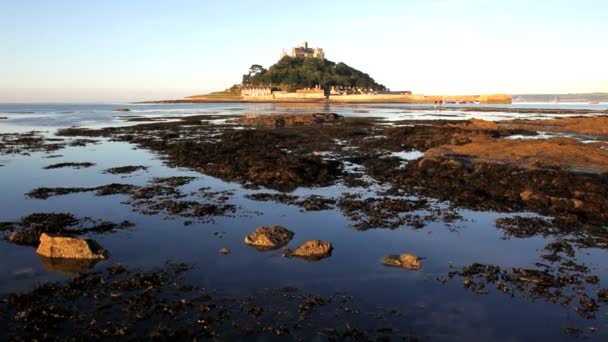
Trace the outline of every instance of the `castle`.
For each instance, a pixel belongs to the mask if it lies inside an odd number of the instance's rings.
[[[281,57],[282,58],[286,56],[294,57],[311,58],[317,58],[324,59],[325,57],[324,53],[322,48],[308,48],[308,42],[304,41],[300,47],[296,47],[292,48],[290,54],[285,50],[283,50]]]

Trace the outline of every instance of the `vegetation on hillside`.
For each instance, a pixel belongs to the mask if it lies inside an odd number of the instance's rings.
[[[252,86],[269,85],[287,91],[294,91],[295,89],[321,87],[327,91],[333,86],[347,88],[355,87],[380,91],[387,89],[384,85],[376,83],[369,75],[351,67],[342,62],[335,63],[326,59],[312,58],[297,58],[286,56],[280,60],[268,69],[256,64],[252,65],[248,73],[243,76],[243,86],[252,85]]]

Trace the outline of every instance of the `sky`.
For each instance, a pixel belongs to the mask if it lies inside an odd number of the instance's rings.
[[[608,1],[602,0],[499,0],[458,0],[294,1],[118,0],[0,0],[0,102],[110,102],[171,99],[225,89],[238,82],[253,63],[269,67],[280,58],[281,51],[308,41],[310,46],[323,48],[327,59],[345,63],[366,73],[392,90],[411,90],[414,94],[550,93],[608,92],[608,45],[605,40],[608,33]]]

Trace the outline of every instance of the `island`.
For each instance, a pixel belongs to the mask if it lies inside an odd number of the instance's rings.
[[[368,74],[341,62],[336,63],[325,58],[325,54],[322,48],[310,48],[305,41],[301,46],[292,48],[289,52],[284,50],[279,61],[267,69],[258,64],[253,64],[247,73],[243,75],[242,82],[222,91],[205,94],[188,96],[183,99],[156,101],[150,101],[145,103],[182,103],[229,102],[289,102],[296,103],[319,102],[342,103],[417,103],[421,104],[446,103],[465,104],[470,103],[493,104],[512,104],[512,96],[505,94],[449,95],[435,95],[413,94],[411,90],[393,91],[378,83]]]

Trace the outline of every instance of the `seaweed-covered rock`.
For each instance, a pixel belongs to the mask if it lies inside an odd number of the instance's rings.
[[[276,225],[272,225],[267,227],[261,226],[257,228],[254,232],[245,237],[244,242],[258,249],[265,250],[271,250],[280,248],[286,245],[293,237],[294,233],[281,226]]]
[[[108,257],[108,253],[95,242],[91,240],[65,236],[57,236],[44,233],[40,237],[40,245],[38,246],[37,253],[42,256],[53,259],[57,258],[62,259],[83,259],[94,260],[105,259]]]

